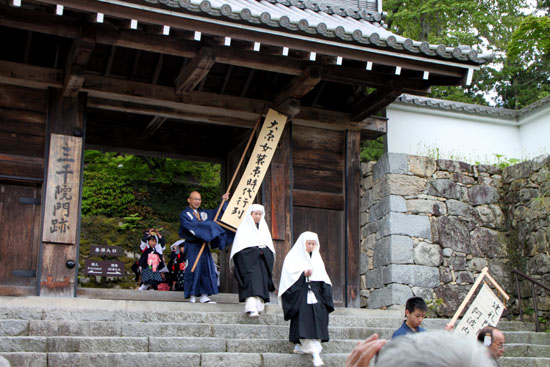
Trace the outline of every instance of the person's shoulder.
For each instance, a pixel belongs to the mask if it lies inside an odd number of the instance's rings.
[[[187,217],[192,220],[194,218],[193,214],[193,210],[189,207],[187,207],[183,209],[180,214],[180,217]]]
[[[404,321],[401,326],[396,330],[395,331],[392,336],[392,339],[398,336],[406,335],[409,331],[408,327],[406,325]]]

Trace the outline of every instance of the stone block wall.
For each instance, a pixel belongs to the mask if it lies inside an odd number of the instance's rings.
[[[377,308],[403,304],[409,297],[416,295],[428,300],[440,298],[446,302],[438,308],[438,314],[449,317],[456,310],[483,267],[488,266],[491,274],[509,291],[510,285],[508,242],[509,231],[501,203],[503,182],[503,173],[498,167],[483,165],[472,165],[462,162],[401,154],[391,153],[385,155],[376,163],[367,163],[362,166],[361,222],[362,228],[362,280],[361,303],[363,307]]]
[[[510,265],[529,275],[550,287],[550,155],[546,155],[504,169],[502,184],[502,206],[506,219],[506,226],[509,230],[509,251]],[[533,309],[531,284],[525,280],[520,282],[520,286],[524,310]],[[547,315],[550,315],[550,293],[537,287],[538,309]],[[513,291],[516,295],[515,280],[514,279]]]

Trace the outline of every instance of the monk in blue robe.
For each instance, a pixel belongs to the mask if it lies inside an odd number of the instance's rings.
[[[218,209],[210,210],[206,210],[200,209],[201,201],[201,196],[199,192],[193,191],[189,196],[188,200],[189,206],[181,212],[179,234],[180,238],[185,239],[185,243],[184,258],[188,259],[188,264],[184,274],[184,294],[185,298],[190,298],[190,302],[195,303],[196,297],[200,297],[200,303],[216,303],[210,300],[210,295],[219,293],[218,288],[218,277],[213,259],[211,253],[210,248],[218,248],[223,250],[227,244],[231,242],[233,237],[232,232],[227,231],[216,223],[214,219]],[[229,195],[227,193],[223,195],[224,201],[227,201]],[[228,205],[225,203],[223,209]]]

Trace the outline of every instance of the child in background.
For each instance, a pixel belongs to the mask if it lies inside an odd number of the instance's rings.
[[[171,245],[171,259],[168,267],[170,271],[171,275],[171,280],[172,290],[179,291],[184,291],[183,284],[184,286],[184,272],[186,267],[186,263],[184,257],[184,244],[185,240],[179,240]]]
[[[422,298],[418,297],[412,297],[407,300],[405,308],[405,313],[406,319],[400,327],[392,334],[392,339],[402,335],[405,335],[411,333],[422,332],[427,330],[421,327],[420,327],[426,315],[428,308],[426,302]]]
[[[164,262],[162,253],[158,253],[156,249],[157,247],[157,237],[154,235],[150,235],[147,240],[147,246],[142,253],[138,263],[141,269],[142,284],[138,290],[146,290],[150,288],[157,289],[158,284],[164,281],[163,277],[160,273],[166,269]]]

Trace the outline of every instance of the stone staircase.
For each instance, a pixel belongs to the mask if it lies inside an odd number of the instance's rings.
[[[79,298],[65,299],[37,297],[0,297],[0,355],[9,360],[12,366],[50,367],[71,366],[138,366],[142,365],[161,366],[247,366],[276,367],[312,366],[311,356],[292,354],[293,345],[288,340],[288,323],[284,321],[280,307],[269,303],[260,318],[251,319],[243,314],[243,305],[234,303],[234,295],[218,295],[217,300],[233,302],[221,304],[193,304],[185,302],[110,300]],[[389,338],[402,321],[403,310],[371,310],[338,308],[330,317],[331,342],[325,343],[322,357],[327,366],[344,366],[346,357],[358,341],[377,333],[383,338]],[[550,333],[535,333],[533,325],[516,322],[500,322],[499,327],[505,331],[507,342],[505,358],[501,359],[501,367],[524,366],[550,367]],[[429,319],[423,324],[429,329],[442,329],[447,320]],[[173,293],[147,291],[139,294]]]

